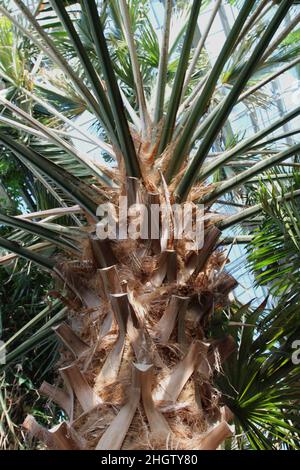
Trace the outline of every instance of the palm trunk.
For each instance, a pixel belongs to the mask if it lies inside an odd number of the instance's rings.
[[[49,431],[37,424],[32,417],[27,418],[23,426],[50,449],[216,449],[232,432],[227,423],[220,396],[213,384],[214,373],[221,370],[223,362],[234,349],[231,336],[215,339],[206,337],[212,312],[228,303],[228,294],[236,285],[235,281],[223,271],[224,254],[214,248],[221,232],[213,227],[206,227],[203,249],[191,252],[183,242],[173,242],[172,249],[157,253],[159,241],[128,240],[104,241],[93,238],[76,271],[67,264],[58,268],[80,296],[83,303],[69,313],[69,326],[63,323],[54,330],[63,344],[57,382],[54,386],[44,383],[40,391],[62,408],[66,417],[65,423]]]

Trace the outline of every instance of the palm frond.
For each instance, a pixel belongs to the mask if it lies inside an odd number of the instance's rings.
[[[247,62],[243,68],[239,77],[226,99],[222,108],[217,115],[207,132],[204,139],[192,160],[177,190],[177,194],[180,199],[185,199],[193,183],[197,177],[197,175],[216,137],[237,100],[241,92],[251,76],[268,45],[272,37],[273,37],[282,21],[292,4],[291,0],[286,0],[281,3],[278,9],[265,32]]]

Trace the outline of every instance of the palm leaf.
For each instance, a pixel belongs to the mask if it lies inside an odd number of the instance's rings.
[[[97,204],[87,195],[90,191],[81,182],[61,168],[47,160],[39,154],[21,144],[14,141],[4,134],[0,134],[0,140],[3,144],[17,155],[23,157],[38,168],[53,180],[60,187],[70,195],[70,197],[83,207],[95,218]]]

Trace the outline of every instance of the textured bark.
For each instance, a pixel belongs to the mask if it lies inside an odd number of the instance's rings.
[[[232,337],[208,338],[209,324],[215,310],[228,304],[228,294],[236,285],[235,280],[224,271],[225,255],[216,247],[220,232],[211,224],[205,227],[204,246],[198,251],[191,251],[184,240],[176,241],[172,233],[169,241],[154,243],[148,240],[98,241],[92,225],[90,243],[78,265],[90,267],[72,273],[72,262],[63,275],[74,288],[69,294],[74,297],[74,291],[80,293],[80,299],[69,312],[70,324],[62,323],[54,329],[62,344],[62,352],[59,371],[64,387],[43,383],[40,391],[65,411],[68,419],[61,428],[47,431],[29,417],[24,426],[49,448],[124,449],[216,449],[232,432],[226,421],[229,414],[222,412],[222,399],[213,384],[214,370],[220,371],[222,364],[234,349]],[[142,199],[139,181],[133,179],[124,184],[132,202]],[[166,197],[165,188],[161,195],[155,191],[155,203]],[[161,246],[172,246],[161,253]]]

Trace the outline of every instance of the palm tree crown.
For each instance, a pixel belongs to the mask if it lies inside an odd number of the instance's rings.
[[[239,447],[272,448],[281,444],[297,448],[297,417],[292,413],[299,386],[299,370],[289,356],[296,331],[290,319],[297,318],[290,299],[285,303],[285,328],[279,308],[242,306],[231,294],[237,282],[225,269],[228,258],[224,247],[237,224],[248,235],[249,224],[256,226],[267,200],[257,196],[260,180],[270,185],[284,176],[288,190],[274,194],[276,204],[294,202],[300,193],[293,184],[295,159],[300,149],[300,143],[279,147],[276,140],[291,135],[273,133],[299,116],[299,105],[248,138],[234,135],[229,144],[223,137],[231,112],[238,103],[269,103],[263,86],[299,63],[299,46],[292,38],[298,37],[299,8],[292,0],[238,1],[237,16],[213,65],[204,47],[211,26],[224,2],[214,1],[208,25],[198,41],[198,18],[209,2],[193,0],[184,8],[165,0],[162,33],[158,35],[150,20],[150,1],[121,0],[37,1],[33,12],[23,0],[14,0],[15,8],[0,1],[0,30],[3,53],[0,59],[0,128],[1,160],[21,173],[23,212],[16,215],[16,204],[0,212],[2,257],[0,263],[9,270],[21,258],[15,268],[22,270],[33,263],[52,275],[54,301],[2,346],[7,347],[43,317],[47,322],[14,350],[9,349],[5,368],[44,341],[53,329],[61,345],[56,386],[43,381],[40,391],[61,409],[65,420],[49,431],[30,414],[23,423],[28,432],[51,449],[148,449],[153,448],[214,449],[234,434],[230,422],[235,424],[237,437],[232,439]],[[147,225],[146,238],[102,240],[97,236],[100,219],[98,206],[109,203],[118,210],[120,198],[126,196],[130,204],[143,203],[148,210],[154,204],[164,204],[164,217],[158,220],[159,238],[151,236],[151,223]],[[187,202],[192,208],[191,223],[195,227],[197,206],[202,205],[203,244],[191,244],[189,238],[176,239],[173,205],[183,207]],[[228,215],[226,202],[230,202],[236,210]],[[117,216],[117,227],[125,221]],[[175,23],[182,25],[174,35]],[[92,132],[84,120],[93,124]]]

